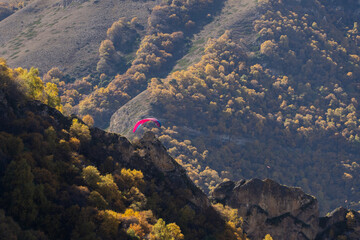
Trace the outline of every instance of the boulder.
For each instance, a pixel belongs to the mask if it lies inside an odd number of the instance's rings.
[[[319,212],[318,207],[318,202],[314,197],[304,193],[300,188],[283,186],[270,179],[261,180],[259,179],[252,179],[247,181],[243,180],[236,183],[228,181],[221,184],[212,192],[212,197],[215,201],[224,203],[233,208],[238,209],[239,215],[243,217],[244,221],[244,229],[250,239],[257,240],[262,240],[266,234],[270,234],[274,239],[280,240],[282,239],[286,240],[291,239],[295,240],[310,239],[315,239],[318,231]]]
[[[320,229],[319,233],[316,238],[316,240],[321,240],[342,239],[349,239],[351,240],[360,239],[360,215],[358,212],[341,207],[339,207],[325,217],[320,218]]]

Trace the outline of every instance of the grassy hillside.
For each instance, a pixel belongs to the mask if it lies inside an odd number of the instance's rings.
[[[240,40],[244,46],[249,47],[254,44],[255,40],[256,40],[255,31],[253,31],[252,23],[258,16],[256,9],[256,1],[252,0],[244,0],[240,1],[230,0],[224,2],[224,6],[218,14],[214,16],[211,22],[207,24],[197,33],[192,37],[189,51],[177,62],[172,71],[182,70],[195,63],[199,62],[203,53],[204,48],[209,38],[218,38],[227,30],[232,29],[234,39]]]
[[[76,1],[66,0],[62,1],[52,0],[38,0],[32,1],[23,8],[0,22],[0,56],[6,59],[9,65],[13,67],[21,66],[27,68],[34,66],[38,66],[42,75],[53,67],[57,67],[66,74],[76,78],[85,76],[96,71],[96,64],[99,60],[98,51],[101,41],[106,38],[106,31],[113,23],[123,16],[130,21],[133,17],[137,17],[140,24],[146,27],[150,9],[156,5],[158,1],[134,1],[130,0],[113,2],[109,0],[99,1],[94,0],[88,1],[84,0]]]

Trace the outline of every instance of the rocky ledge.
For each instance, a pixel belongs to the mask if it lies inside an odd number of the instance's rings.
[[[217,201],[238,209],[239,213],[244,219],[244,229],[251,240],[263,239],[266,234],[270,234],[275,239],[315,239],[318,229],[319,213],[317,200],[312,196],[306,194],[299,188],[289,187],[281,185],[269,179],[262,180],[258,179],[252,179],[247,181],[243,180],[236,183],[231,181],[225,182],[219,185],[212,193],[212,197]]]
[[[324,217],[319,217],[318,203],[316,198],[303,192],[301,188],[284,186],[270,179],[261,180],[259,179],[252,179],[250,180],[241,180],[237,182],[229,181],[224,182],[218,185],[212,193],[212,200],[229,206],[238,209],[239,215],[243,217],[244,221],[243,227],[249,238],[253,240],[262,240],[266,234],[270,234],[273,239],[280,240],[324,240],[339,239],[356,240],[360,239],[360,214],[355,211],[346,209],[341,207]]]

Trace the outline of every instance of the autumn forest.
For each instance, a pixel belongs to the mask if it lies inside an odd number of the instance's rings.
[[[360,204],[360,112],[360,30],[359,25],[360,1],[291,0],[179,0],[151,1],[124,0],[117,4],[125,11],[116,15],[116,19],[104,18],[103,27],[95,34],[88,30],[80,36],[95,42],[87,45],[87,60],[64,67],[66,59],[44,65],[30,65],[33,49],[21,51],[22,43],[5,40],[14,34],[6,27],[21,23],[9,23],[46,4],[36,0],[0,2],[0,53],[0,58],[0,239],[244,239],[254,239],[247,235],[250,223],[246,222],[237,209],[212,198],[219,184],[253,178],[271,179],[283,185],[299,187],[318,201],[320,216],[325,217],[339,206],[353,210],[346,212],[346,231],[354,233]],[[54,4],[54,14],[64,14],[54,24],[42,25],[47,13],[33,24],[25,37],[29,41],[47,27],[52,27],[68,18],[67,11],[79,12],[99,8],[105,1],[91,0]],[[355,239],[337,229],[318,234],[316,239]],[[135,134],[131,131],[136,121],[146,117],[155,117],[163,123],[160,128],[150,123],[143,124]],[[84,26],[99,29],[100,23],[83,21]],[[132,4],[142,11],[134,16],[132,9],[126,10]],[[38,47],[39,58],[46,59],[47,52]],[[64,49],[67,44],[53,41]],[[6,28],[10,36],[1,35]],[[271,240],[267,233],[261,239]],[[70,26],[62,34],[69,34]]]

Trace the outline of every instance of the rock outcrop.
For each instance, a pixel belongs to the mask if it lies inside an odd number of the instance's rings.
[[[120,108],[111,116],[110,125],[108,131],[121,134],[127,137],[133,136],[132,131],[133,126],[135,125],[137,121],[143,118],[148,117],[154,115],[154,110],[152,109],[152,105],[156,100],[150,94],[147,90],[146,90],[141,93],[135,97],[126,104]],[[141,135],[143,133],[142,128],[137,130]]]
[[[181,197],[186,199],[190,204],[195,206],[203,212],[213,211],[208,198],[190,179],[186,174],[186,170],[175,161],[168,153],[166,149],[159,140],[155,137],[154,133],[149,131],[145,133],[142,139],[140,139],[138,147],[140,151],[144,153],[143,159],[156,167],[164,176],[169,181],[169,185],[168,189],[172,189],[176,191],[180,189],[187,190],[182,192],[182,196]],[[146,172],[146,168],[141,171]],[[152,177],[154,176],[152,173]]]
[[[279,240],[283,239],[286,240],[291,239],[295,240],[310,239],[315,239],[318,232],[319,213],[317,200],[312,196],[306,194],[299,188],[283,186],[269,179],[262,180],[258,179],[252,179],[247,181],[243,180],[236,183],[231,181],[225,182],[221,184],[213,191],[212,196],[216,201],[221,202],[239,210],[239,214],[244,218],[244,229],[251,240],[263,239],[266,234],[270,234],[275,239]]]
[[[247,181],[241,180],[237,182],[229,181],[219,184],[212,193],[212,199],[216,201],[238,209],[239,215],[243,217],[244,221],[243,227],[249,238],[255,240],[262,240],[266,234],[270,234],[275,240],[300,240],[304,239],[319,240],[328,240],[339,239],[356,240],[360,239],[360,213],[341,207],[333,211],[325,217],[319,217],[318,205],[317,201],[314,197],[304,193],[300,188],[288,187],[277,183],[269,179],[262,180],[256,179],[252,179]]]
[[[358,212],[340,207],[335,210],[329,214],[325,217],[320,218],[320,231],[316,239],[317,240],[345,239],[352,239],[350,240],[360,239],[360,215]]]
[[[159,180],[158,189],[158,193],[164,192],[181,191],[182,195],[177,197],[184,199],[184,201],[192,204],[194,210],[204,212],[208,211],[211,206],[207,197],[190,179],[187,175],[185,169],[178,164],[168,153],[166,149],[162,144],[155,136],[153,132],[146,132],[143,137],[138,142],[131,144],[126,138],[114,133],[108,133],[94,127],[91,131],[92,138],[91,147],[82,149],[81,153],[90,158],[95,163],[100,166],[105,156],[111,156],[115,162],[121,163],[124,167],[141,170],[146,178],[150,181],[152,180]],[[105,144],[108,147],[105,149],[95,147],[101,146],[100,142]]]

